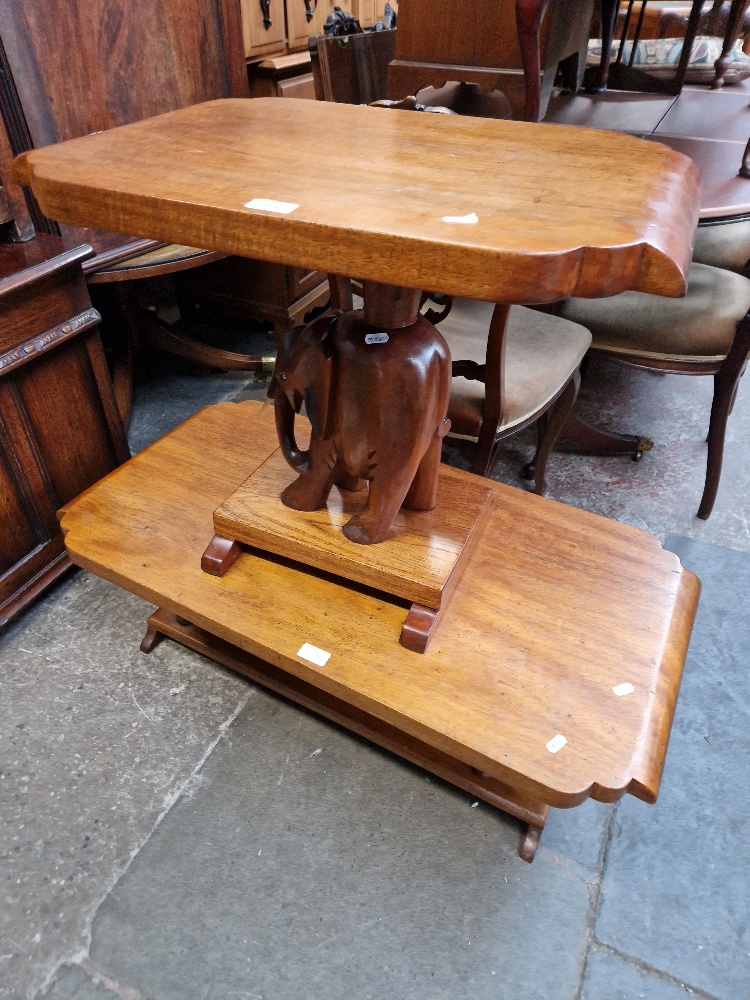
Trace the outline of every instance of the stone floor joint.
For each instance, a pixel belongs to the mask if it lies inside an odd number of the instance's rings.
[[[721,1000],[716,995],[708,992],[697,986],[684,982],[677,977],[660,969],[637,957],[629,954],[599,940],[594,935],[591,945],[591,950],[604,953],[616,958],[632,968],[649,975],[671,985],[680,987],[701,1000]]]
[[[73,955],[64,956],[56,963],[35,994],[35,998],[43,997],[56,978],[61,969],[67,965],[75,964],[88,971],[85,963],[89,963],[89,954],[93,936],[93,925],[99,910],[119,882],[127,873],[134,860],[147,844],[171,809],[185,796],[190,794],[194,788],[200,772],[211,754],[224,737],[232,724],[257,692],[257,688],[248,686],[248,690],[230,715],[218,728],[216,736],[206,749],[198,762],[189,775],[171,792],[165,798],[161,810],[152,827],[131,852],[126,863],[120,871],[116,873],[100,899],[92,908],[85,920],[82,936],[84,943],[82,948]],[[141,1000],[140,994],[132,992],[128,994],[120,994],[124,1000]]]
[[[139,990],[120,985],[118,981],[111,978],[99,970],[92,964],[88,958],[84,958],[79,964],[81,969],[90,977],[94,984],[102,987],[122,1000],[143,1000],[143,996]]]
[[[615,803],[605,828],[597,868],[597,877],[595,881],[589,888],[590,906],[588,924],[586,929],[584,951],[581,962],[578,986],[574,1000],[582,1000],[582,996],[589,959],[595,939],[594,929],[601,905],[602,885],[606,869],[607,859],[613,836],[619,803]]]

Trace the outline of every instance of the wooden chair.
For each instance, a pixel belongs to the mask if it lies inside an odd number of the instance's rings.
[[[704,489],[697,516],[707,520],[713,509],[721,475],[726,427],[740,378],[750,354],[750,280],[737,273],[699,263],[692,263],[686,296],[676,299],[631,292],[603,299],[570,299],[556,307],[556,315],[586,326],[593,334],[592,351],[629,365],[653,371],[692,375],[714,375],[714,393],[709,425],[707,469]]]
[[[0,179],[6,180],[11,159],[26,150],[114,127],[209,99],[249,96],[239,5],[235,0],[221,0],[202,11],[200,4],[171,0],[30,0],[11,0],[0,5],[0,130]],[[193,268],[226,255],[52,223],[44,217],[30,192],[26,195],[29,219],[23,237],[39,232],[60,235],[71,245],[89,243],[97,253],[83,268],[106,325],[127,331],[129,340],[120,346],[114,373],[119,409],[126,422],[132,395],[132,357],[135,335],[213,367],[255,369],[263,365],[263,358],[220,352],[156,323],[155,316],[141,309],[137,288],[142,279]]]
[[[453,381],[448,415],[451,422],[451,436],[477,441],[471,470],[478,475],[488,475],[494,463],[499,442],[536,422],[538,430],[537,452],[527,469],[527,477],[535,480],[534,493],[544,494],[546,463],[559,433],[576,399],[580,383],[579,366],[591,343],[591,334],[582,325],[523,307],[463,301],[439,327],[454,357],[463,359],[453,362]]]
[[[678,95],[686,81],[694,42],[699,32],[711,35],[720,34],[723,38],[722,50],[711,73],[711,88],[716,89],[721,87],[732,63],[732,51],[743,27],[750,0],[732,0],[728,5],[722,0],[714,0],[708,13],[702,12],[706,0],[692,0],[687,13],[682,10],[665,9],[658,12],[659,37],[684,37],[679,61],[673,74],[662,79],[635,65],[635,55],[639,40],[648,34],[642,34],[648,13],[648,0],[601,0],[602,50],[601,59],[592,89],[600,92],[608,87],[613,89],[656,92]],[[620,43],[614,63],[611,62],[612,46],[619,13],[624,13]],[[631,40],[629,59],[625,60],[624,55],[626,38]]]
[[[745,218],[737,221],[721,221],[705,220],[696,230],[693,249],[693,258],[695,262],[725,269],[750,277],[750,219]]]
[[[353,104],[370,104],[387,99],[389,65],[395,56],[397,29],[310,37],[309,44],[316,98],[320,100]],[[506,97],[499,90],[485,95],[476,85],[450,83],[438,89],[427,87],[420,92],[419,99],[421,105],[446,107],[458,114],[504,119],[512,118],[512,108]]]
[[[449,80],[477,85],[486,92],[500,89],[510,101],[514,117],[537,122],[544,117],[559,66],[563,64],[566,86],[574,90],[581,86],[594,0],[473,0],[470,11],[464,12],[460,5],[444,0],[399,0],[396,56],[389,69],[389,97],[396,99],[418,94],[425,86],[440,87]]]

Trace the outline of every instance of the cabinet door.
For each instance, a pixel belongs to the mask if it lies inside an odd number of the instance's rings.
[[[295,50],[306,48],[309,35],[323,34],[325,21],[337,4],[337,0],[312,0],[286,0],[288,49]]]
[[[351,12],[363,28],[368,27],[375,23],[379,18],[382,11],[380,7],[381,3],[384,9],[385,0],[351,0]]]
[[[263,4],[258,0],[241,0],[242,32],[246,58],[283,52],[285,48],[285,27],[284,0],[264,0]],[[263,24],[266,13],[271,25]]]
[[[7,597],[2,585],[3,577],[41,543],[45,540],[45,533],[42,527],[34,523],[30,514],[36,510],[31,506],[9,464],[6,451],[11,442],[4,442],[0,435],[0,525],[3,529],[0,533],[0,601]]]

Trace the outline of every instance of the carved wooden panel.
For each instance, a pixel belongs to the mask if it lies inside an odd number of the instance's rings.
[[[10,467],[6,451],[0,442],[0,525],[13,525],[13,531],[3,531],[0,541],[0,581],[5,573],[37,545],[37,538],[31,521],[27,514],[22,493]]]
[[[118,463],[113,441],[99,429],[107,426],[89,357],[77,341],[63,343],[55,352],[50,352],[25,370],[19,382],[18,390],[28,426],[34,438],[57,507],[61,506],[110,471]],[[92,447],[94,435],[98,440],[96,448]]]
[[[0,331],[0,626],[16,613],[68,566],[56,515],[58,508],[90,486],[127,457],[127,444],[118,415],[97,330],[99,315],[90,305],[80,262],[93,253],[88,247],[66,252],[60,238],[39,235],[27,243],[0,245],[0,307],[4,319]]]

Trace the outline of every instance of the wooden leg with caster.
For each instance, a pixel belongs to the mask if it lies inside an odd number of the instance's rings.
[[[589,454],[600,455],[631,455],[634,461],[638,461],[644,452],[653,449],[653,441],[647,438],[634,435],[623,435],[599,429],[588,423],[576,414],[572,412],[566,419],[561,432],[561,437]]]

